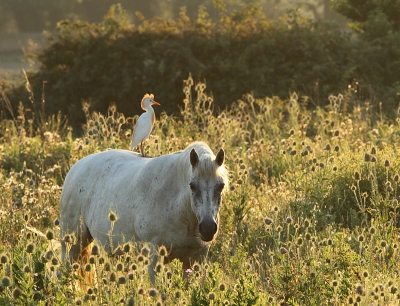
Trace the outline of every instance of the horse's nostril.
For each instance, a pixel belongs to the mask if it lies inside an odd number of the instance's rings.
[[[203,232],[203,227],[201,223],[199,225],[199,230],[200,234],[203,234],[204,230]]]

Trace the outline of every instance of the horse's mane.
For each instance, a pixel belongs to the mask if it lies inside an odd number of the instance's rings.
[[[196,171],[200,177],[209,177],[211,172],[216,174],[214,175],[221,177],[224,181],[226,188],[228,185],[228,171],[223,163],[220,167],[215,161],[216,156],[215,156],[210,148],[206,143],[202,142],[195,142],[191,144],[183,151],[184,155],[189,155],[191,150],[194,148],[197,153],[199,158],[199,162],[196,167]]]

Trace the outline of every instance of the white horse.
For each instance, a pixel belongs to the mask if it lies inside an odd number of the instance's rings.
[[[76,240],[69,250],[69,262],[75,262],[94,239],[111,252],[111,248],[128,241],[145,241],[155,246],[166,246],[168,253],[168,260],[179,259],[183,264],[183,270],[187,269],[195,262],[201,262],[207,256],[211,241],[215,238],[218,231],[221,199],[224,188],[228,183],[227,169],[223,166],[225,154],[221,148],[216,157],[205,143],[195,142],[183,151],[152,158],[145,158],[134,152],[123,150],[111,150],[89,155],[72,166],[65,179],[60,201],[60,215],[62,260],[66,260],[67,250],[65,235],[75,232]],[[110,211],[116,212],[117,220],[110,235],[110,221],[108,217]],[[151,279],[154,283],[154,267],[157,261],[153,261],[149,268]]]

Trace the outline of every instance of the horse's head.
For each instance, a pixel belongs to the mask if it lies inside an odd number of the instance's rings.
[[[192,169],[189,185],[191,192],[191,205],[198,221],[198,229],[201,239],[207,242],[213,240],[218,230],[219,222],[219,212],[221,201],[221,197],[224,187],[228,184],[227,176],[227,172],[223,164],[225,157],[225,152],[221,149],[214,159],[214,154],[204,153],[199,156],[195,149],[193,148],[190,153],[190,161]]]

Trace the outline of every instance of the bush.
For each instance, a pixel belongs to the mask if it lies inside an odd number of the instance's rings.
[[[67,20],[60,22],[55,32],[47,35],[47,45],[35,55],[41,64],[39,70],[27,75],[34,88],[34,97],[46,96],[46,112],[54,114],[59,111],[69,116],[69,123],[79,132],[86,118],[81,109],[82,100],[89,101],[93,110],[105,113],[111,103],[115,103],[120,111],[129,116],[140,113],[139,102],[145,92],[153,93],[162,105],[162,109],[169,114],[179,114],[182,98],[182,81],[191,73],[195,80],[207,81],[209,90],[212,94],[216,108],[222,109],[241,98],[243,94],[250,93],[257,97],[274,96],[285,98],[295,90],[305,103],[311,106],[324,106],[327,96],[344,90],[352,83],[355,101],[369,99],[374,106],[384,99],[384,110],[392,111],[396,101],[395,93],[400,89],[397,77],[397,63],[392,60],[399,52],[397,35],[393,34],[391,39],[367,41],[355,37],[326,22],[314,22],[303,17],[295,10],[289,11],[285,18],[277,22],[268,21],[256,6],[250,4],[241,10],[228,15],[221,8],[221,19],[216,23],[212,22],[204,9],[200,7],[197,20],[190,20],[183,9],[178,20],[170,21],[160,19],[142,20],[140,27],[129,25],[120,6],[113,6],[101,24],[91,24],[79,21],[71,22]],[[12,101],[29,101],[19,86],[9,86],[9,94]]]

